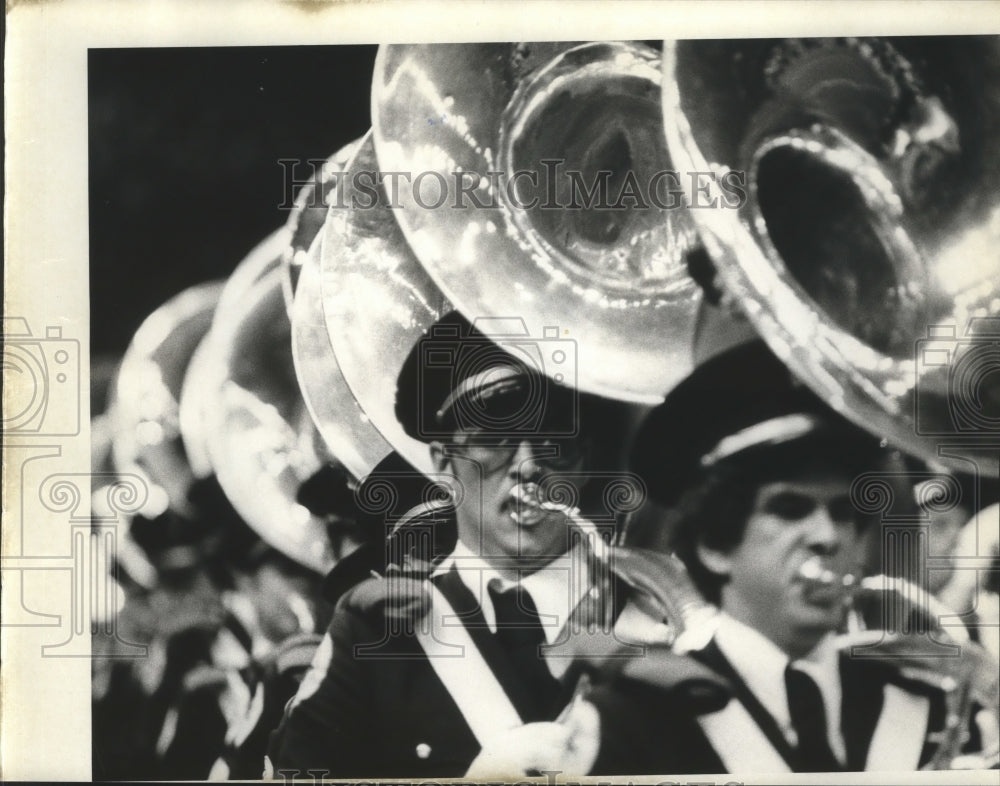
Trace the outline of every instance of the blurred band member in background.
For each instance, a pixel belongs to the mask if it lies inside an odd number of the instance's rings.
[[[122,566],[129,577],[144,564],[151,570],[144,584],[131,580],[125,610],[142,610],[152,626],[148,656],[131,661],[130,691],[120,689],[101,703],[102,729],[95,753],[95,772],[130,779],[194,779],[260,776],[267,734],[297,687],[297,681],[317,644],[301,654],[309,636],[327,625],[331,612],[322,602],[319,576],[265,543],[235,512],[213,475],[194,482],[189,495],[191,518],[169,509],[156,516],[137,516],[130,526],[129,548],[122,551]],[[281,702],[261,731],[254,735],[257,718],[276,701]],[[136,749],[126,756],[118,753],[113,728]],[[130,700],[131,712],[122,702]]]
[[[255,780],[261,777],[270,734],[280,721],[286,704],[295,694],[321,641],[321,633],[329,623],[333,606],[328,596],[321,591],[320,577],[257,539],[249,553],[255,557],[236,577],[247,617],[257,620],[261,632],[253,659],[240,672],[245,691],[238,682],[230,701],[225,746],[210,772],[209,779]],[[299,488],[296,500],[314,515],[326,521],[328,536],[338,559],[347,558],[358,547],[357,512],[351,480],[340,465],[325,464]]]

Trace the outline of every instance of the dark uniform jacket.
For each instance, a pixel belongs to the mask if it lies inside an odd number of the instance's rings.
[[[481,747],[452,697],[432,667],[413,631],[413,620],[420,618],[420,598],[408,609],[385,603],[384,581],[365,581],[342,598],[316,661],[273,740],[270,756],[277,778],[290,770],[305,777],[309,769],[336,778],[391,777],[457,777],[463,775]],[[515,668],[487,626],[479,604],[454,570],[431,579],[458,615],[520,717],[553,720],[569,696],[546,700],[523,685]]]
[[[698,719],[721,705],[697,708],[675,685],[669,692],[639,680],[619,679],[594,687],[587,698],[598,708],[601,719],[601,740],[597,760],[590,774],[654,775],[727,772],[725,751],[719,752],[710,741]],[[911,763],[914,770],[928,761],[936,750],[935,735],[943,728],[945,712],[943,693],[923,681],[904,678],[897,667],[882,661],[854,659],[842,655],[840,666],[842,693],[842,730],[847,756],[844,771],[865,771],[873,736],[883,713],[885,685],[896,685],[908,695],[927,697],[928,708],[926,725],[909,717],[891,718],[890,738],[919,752],[919,760]],[[786,740],[773,717],[761,705],[713,641],[703,649],[690,655],[729,685],[733,702],[740,702],[772,748],[791,772],[811,769]],[[734,749],[748,744],[749,740],[732,735],[724,744]]]
[[[277,649],[255,660],[239,672],[239,677],[246,690],[237,691],[243,696],[234,696],[227,719],[229,723],[225,736],[225,743],[209,774],[209,780],[259,780],[265,772],[265,760],[270,734],[280,722],[287,704],[294,696],[321,640],[320,635],[299,633],[290,637],[280,644]]]
[[[245,680],[236,664],[245,661],[249,663],[252,640],[243,624],[232,615],[228,615],[222,628],[216,631],[192,630],[174,636],[168,647],[168,673],[176,673],[175,681],[166,677],[150,703],[155,707],[162,702],[167,704],[158,743],[160,755],[157,777],[164,779],[199,780],[208,778],[215,762],[224,749],[229,720],[224,707],[224,696],[230,687],[230,680]],[[220,659],[219,650],[227,651],[225,658]]]

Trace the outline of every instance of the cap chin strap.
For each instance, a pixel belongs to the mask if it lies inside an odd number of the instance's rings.
[[[803,414],[790,414],[769,419],[745,428],[720,440],[713,449],[701,457],[700,464],[705,468],[713,466],[720,461],[750,448],[765,445],[777,445],[797,439],[817,430],[823,425],[823,421],[816,416]]]
[[[524,370],[511,366],[494,366],[465,378],[450,394],[435,414],[439,422],[459,400],[469,397],[479,401],[484,401],[498,395],[523,389],[525,375]]]

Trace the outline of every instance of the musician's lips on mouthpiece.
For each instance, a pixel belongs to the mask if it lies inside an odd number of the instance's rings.
[[[808,600],[819,603],[823,603],[840,600],[844,595],[856,582],[856,577],[850,573],[842,573],[832,570],[826,563],[822,557],[817,555],[808,559],[799,566],[795,576],[804,588],[804,592]]]
[[[541,491],[537,483],[533,482],[517,483],[511,490],[507,503],[512,520],[520,527],[532,527],[538,524],[551,514],[556,508],[551,503],[547,504],[542,500]]]

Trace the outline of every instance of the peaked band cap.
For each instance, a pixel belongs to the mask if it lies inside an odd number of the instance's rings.
[[[697,484],[700,474],[722,463],[761,455],[767,465],[766,453],[805,451],[842,461],[860,471],[869,468],[879,449],[879,440],[834,411],[808,388],[798,382],[762,341],[752,341],[722,352],[699,366],[667,396],[664,402],[649,413],[638,433],[630,455],[631,468],[644,479],[652,497],[666,506],[676,503],[683,493]]]
[[[504,349],[477,328],[458,312],[451,312],[439,320],[415,345],[405,360],[397,380],[395,413],[408,436],[426,442],[445,438],[457,430],[480,431],[486,433],[521,434],[525,436],[546,432],[571,433],[575,423],[569,422],[575,414],[575,392],[551,382],[538,368]]]

